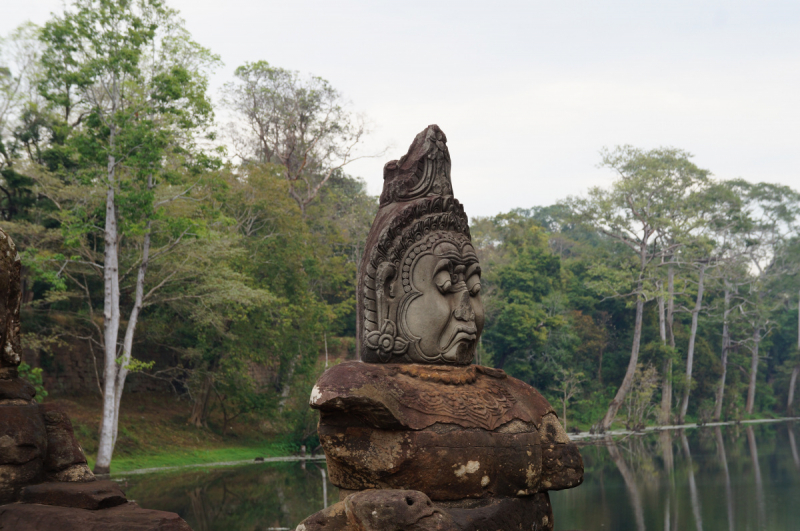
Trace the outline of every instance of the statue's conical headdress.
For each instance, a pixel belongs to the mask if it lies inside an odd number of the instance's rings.
[[[471,362],[474,343],[468,354],[462,346],[458,356],[441,352],[437,354],[433,347],[425,347],[427,336],[442,331],[415,328],[414,319],[431,312],[423,284],[431,280],[422,271],[435,261],[440,269],[447,267],[455,280],[460,279],[461,284],[452,281],[452,288],[439,297],[452,297],[456,292],[455,288],[468,282],[464,277],[470,264],[474,263],[471,272],[475,273],[477,259],[471,246],[468,219],[462,206],[453,196],[450,172],[451,164],[445,133],[436,125],[431,125],[416,136],[407,153],[398,161],[389,161],[384,168],[384,183],[379,210],[370,231],[359,270],[357,308],[357,336],[361,360],[368,362],[410,362],[452,364],[463,364]],[[482,308],[476,333],[470,333],[475,324],[464,320],[461,336],[477,338],[482,327]],[[453,312],[468,316],[472,310],[462,294],[464,300],[456,301]]]

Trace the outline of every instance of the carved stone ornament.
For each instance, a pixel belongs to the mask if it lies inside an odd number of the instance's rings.
[[[480,268],[475,250],[472,246],[467,217],[462,206],[453,196],[450,174],[450,158],[445,135],[437,125],[431,125],[416,136],[407,154],[399,160],[387,163],[384,168],[384,186],[379,211],[369,233],[359,273],[357,324],[361,360],[372,363],[418,363],[448,365],[467,365],[472,362],[484,322],[483,306],[480,297]]]

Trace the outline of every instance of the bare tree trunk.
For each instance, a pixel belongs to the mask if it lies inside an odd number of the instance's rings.
[[[116,181],[115,177],[116,159],[112,154],[108,159],[107,174],[106,205],[104,239],[104,395],[97,460],[94,469],[95,474],[106,474],[110,472],[110,465],[115,436],[116,400],[116,387],[118,367],[117,362],[117,344],[120,320],[118,234],[115,194]],[[115,129],[112,125],[110,132],[110,144],[113,150]]]
[[[787,403],[787,409],[791,407],[793,403],[797,379],[800,374],[800,365],[797,365],[792,371],[790,379],[788,396]]]
[[[207,373],[203,380],[199,394],[197,395],[193,404],[192,411],[188,423],[198,428],[207,427],[207,421],[206,417],[213,384],[213,376],[211,373]]]
[[[672,371],[673,359],[670,357],[664,361],[662,372],[662,393],[660,417],[661,424],[669,424],[671,415],[672,399],[673,392],[672,385]],[[674,267],[671,263],[668,268],[668,294],[666,304],[666,317],[664,321],[665,328],[662,340],[666,342],[668,336],[670,346],[673,350],[675,346],[673,324],[674,326]]]
[[[111,461],[117,437],[121,400],[131,358],[134,335],[144,297],[144,283],[149,260],[149,253],[151,242],[151,222],[148,221],[143,241],[142,258],[137,274],[134,302],[128,321],[122,347],[122,353],[118,361],[116,357],[116,349],[120,319],[118,259],[118,235],[114,218],[114,255],[110,258],[106,250],[106,261],[104,266],[107,270],[109,258],[113,266],[113,270],[109,276],[112,283],[111,292],[116,294],[109,307],[108,298],[108,287],[104,309],[104,315],[113,314],[117,315],[112,335],[106,327],[105,347],[106,355],[104,402],[100,441],[95,469],[95,473],[109,473]],[[107,208],[110,201],[112,210],[116,213],[114,202],[113,187],[110,183],[107,198]],[[109,182],[112,183],[114,158],[109,157]],[[106,230],[106,247],[108,247],[108,230]],[[152,188],[152,176],[147,184]],[[113,335],[113,343],[109,342]]]
[[[797,379],[800,374],[800,363],[792,371],[790,380],[787,403],[787,409],[791,408],[793,402]],[[798,339],[797,344],[798,348],[798,352],[800,355],[800,291],[798,294]]]
[[[278,408],[280,413],[282,413],[290,396],[291,392],[292,381],[297,363],[299,362],[301,355],[298,348],[298,355],[289,361],[289,365],[282,387],[281,396]]]
[[[698,323],[699,314],[702,307],[702,302],[704,291],[704,282],[705,266],[701,264],[698,280],[698,290],[695,307],[692,312],[692,321],[688,348],[687,353],[686,380],[686,387],[683,394],[681,406],[678,419],[678,424],[684,424],[685,418],[687,412],[692,380],[694,350]]]
[[[638,358],[642,331],[643,310],[644,300],[642,294],[642,281],[640,280],[638,284],[634,334],[631,356],[625,376],[622,383],[610,405],[608,410],[598,427],[601,433],[609,429],[615,418],[619,409],[632,386]]]
[[[746,406],[746,411],[749,415],[753,413],[756,389],[757,373],[759,358],[760,328],[756,325],[753,338],[754,342],[752,349],[751,363],[749,379],[748,392]]]
[[[728,357],[730,346],[730,338],[729,323],[731,288],[729,283],[725,280],[724,301],[723,328],[722,337],[722,354],[721,358],[722,372],[719,385],[716,391],[715,400],[715,405],[714,420],[719,421],[721,417],[724,395],[727,371]]]

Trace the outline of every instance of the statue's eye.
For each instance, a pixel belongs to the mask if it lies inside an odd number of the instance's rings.
[[[467,281],[467,286],[469,291],[472,296],[477,296],[481,289],[480,278],[478,274],[471,276]]]
[[[441,270],[434,276],[434,281],[438,288],[441,293],[447,293],[450,289],[452,285],[452,281],[451,276],[448,270]]]

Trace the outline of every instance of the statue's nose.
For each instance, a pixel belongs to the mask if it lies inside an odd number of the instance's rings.
[[[469,291],[465,289],[461,293],[459,304],[455,310],[453,315],[458,320],[467,322],[475,320],[475,314],[472,308],[470,298]]]

